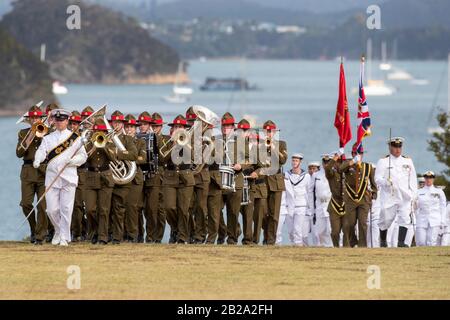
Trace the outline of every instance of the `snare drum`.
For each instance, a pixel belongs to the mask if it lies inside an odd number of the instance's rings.
[[[235,192],[235,174],[234,169],[233,169],[229,166],[223,165],[225,166],[220,165],[222,166],[219,166],[219,171],[221,175],[221,177],[222,189],[230,191]]]

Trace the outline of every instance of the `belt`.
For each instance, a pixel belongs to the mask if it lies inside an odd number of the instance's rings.
[[[78,169],[87,169],[88,167],[86,161],[85,163],[78,167]]]
[[[101,167],[88,167],[88,171],[95,172],[102,172],[110,170],[109,166],[103,166]]]
[[[265,183],[265,179],[263,178],[261,179],[257,179],[255,180],[255,184],[258,184],[256,185],[260,184]]]
[[[215,171],[217,170],[218,172],[219,168],[219,164],[215,163],[214,163],[210,165],[209,168],[210,171]]]
[[[189,164],[184,164],[178,165],[168,164],[167,166],[167,170],[174,171],[188,170],[191,169],[191,165]]]
[[[33,160],[23,160],[23,164],[26,165],[32,165],[33,164]]]

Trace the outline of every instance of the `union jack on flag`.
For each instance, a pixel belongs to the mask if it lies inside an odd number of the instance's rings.
[[[360,70],[359,89],[358,108],[357,121],[358,125],[357,132],[357,152],[361,154],[362,148],[362,140],[367,136],[371,135],[371,122],[370,115],[367,103],[363,85],[364,69],[364,60],[362,60]]]

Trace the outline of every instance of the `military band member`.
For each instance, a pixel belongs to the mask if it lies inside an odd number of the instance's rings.
[[[417,207],[416,216],[416,240],[417,246],[436,246],[440,244],[439,238],[442,238],[446,224],[446,217],[447,213],[446,206],[447,201],[443,190],[434,186],[435,173],[431,171],[427,171],[423,176],[425,180],[425,186],[418,190],[418,195],[415,206]]]
[[[200,244],[205,242],[207,234],[207,219],[208,213],[207,202],[210,180],[209,167],[207,164],[203,164],[201,170],[194,175],[195,182],[193,195],[191,201],[189,210],[190,212],[190,237],[192,243]],[[192,106],[186,111],[186,119],[189,125],[193,127],[197,117]],[[198,159],[202,159],[202,162],[206,160],[203,159],[203,148],[196,148],[197,143],[192,140],[192,152],[197,153]],[[203,137],[196,137],[199,139],[203,139]]]
[[[276,125],[273,121],[269,120],[263,124],[263,128],[266,137],[267,153],[270,160],[271,169],[268,172],[266,180],[267,180],[268,192],[268,210],[265,221],[263,225],[265,237],[264,238],[264,244],[270,245],[274,245],[276,241],[276,234],[278,225],[281,203],[282,192],[285,191],[284,177],[282,171],[282,166],[286,163],[288,155],[287,152],[287,146],[285,141],[275,139],[275,135],[278,130]],[[276,160],[276,164],[272,162]]]
[[[191,198],[193,194],[193,188],[195,184],[195,180],[191,168],[191,158],[188,163],[174,163],[174,159],[178,160],[177,155],[183,156],[185,148],[168,153],[163,159],[166,164],[163,176],[163,182],[164,204],[167,217],[167,221],[171,228],[172,236],[176,238],[177,243],[184,244],[188,243],[189,239],[189,209]],[[187,121],[182,115],[178,115],[169,125],[171,128],[170,132],[172,137],[180,130],[183,130],[188,127]],[[178,141],[170,141],[168,146],[171,147]],[[171,153],[176,152],[176,154]]]
[[[353,159],[344,161],[340,166],[339,170],[344,174],[345,184],[344,200],[346,213],[344,217],[344,237],[349,237],[353,232],[358,222],[358,247],[367,247],[367,221],[369,212],[372,204],[372,200],[377,198],[377,186],[374,179],[374,171],[371,164],[361,161],[364,153],[362,146],[357,150],[358,145],[355,143],[352,150]],[[350,238],[346,241],[351,242]]]
[[[31,127],[19,131],[18,136],[18,141],[16,149],[16,156],[23,159],[20,177],[21,183],[21,200],[20,204],[26,217],[33,208],[33,203],[35,194],[38,200],[45,191],[45,164],[43,164],[37,169],[33,168],[33,163],[36,151],[41,144],[42,138],[31,132]],[[36,213],[29,216],[28,221],[30,228],[30,243],[42,244],[47,234],[47,227],[48,223],[46,211],[45,201],[41,201],[38,206]],[[31,125],[42,121],[44,115],[41,109],[37,106],[32,106],[24,118]]]
[[[143,202],[143,188],[144,178],[141,166],[142,165],[147,162],[147,157],[146,144],[144,140],[137,137],[136,134],[138,123],[134,116],[129,113],[125,118],[125,131],[128,136],[132,137],[138,153],[138,156],[136,161],[137,171],[135,176],[131,183],[130,191],[126,202],[125,221],[125,228],[126,232],[125,237],[127,241],[137,243],[138,241],[138,233],[139,213],[142,212]]]
[[[389,142],[390,154],[384,158],[380,159],[376,166],[375,182],[380,189],[380,201],[382,209],[380,216],[380,247],[387,247],[387,231],[396,217],[399,226],[398,239],[398,247],[407,247],[405,240],[408,232],[408,228],[413,222],[413,206],[417,193],[417,181],[415,168],[412,159],[402,155],[402,150],[404,139],[400,137],[394,137]]]
[[[84,120],[88,117],[92,115],[94,112],[93,108],[89,106],[86,106],[81,112],[81,116],[82,120]],[[83,125],[89,127],[89,123],[86,123]]]
[[[145,211],[147,223],[146,232],[146,242],[151,243],[161,243],[164,234],[166,223],[166,216],[164,202],[164,196],[162,184],[165,165],[163,157],[158,153],[158,165],[157,172],[150,175],[150,176],[145,182],[146,193]],[[166,124],[160,114],[155,112],[151,115],[152,121],[151,127],[156,136],[158,150],[166,141],[170,140],[170,136],[162,134],[163,125]],[[172,243],[176,241],[175,233],[173,234]],[[149,220],[151,224],[147,224]]]
[[[97,243],[104,245],[107,244],[109,232],[109,220],[111,204],[111,199],[114,186],[114,182],[109,164],[116,159],[115,146],[110,140],[102,147],[96,147],[90,142],[87,148],[88,155],[87,163],[86,184],[85,196],[88,225],[88,237],[93,245]],[[108,129],[103,119],[96,119],[92,128],[93,134],[99,133],[108,134]]]
[[[154,225],[153,220],[150,213],[151,209],[147,209],[146,205],[148,196],[151,190],[151,186],[150,182],[152,178],[152,172],[151,174],[150,169],[149,164],[145,163],[140,165],[143,172],[144,182],[142,198],[142,207],[138,213],[138,234],[137,239],[138,243],[143,243],[145,239],[145,241],[149,243],[153,242],[152,233],[153,235]],[[149,112],[145,111],[138,116],[139,130],[139,135],[144,137],[153,133],[151,124],[153,120]],[[157,204],[150,202],[148,206],[157,206]],[[146,231],[147,229],[147,238],[145,238]],[[145,226],[144,223],[144,215],[145,217]],[[148,154],[146,154],[147,158],[148,160]]]
[[[55,131],[44,137],[41,144],[36,152],[33,164],[34,168],[39,168],[40,164],[46,160],[48,161],[45,180],[45,185],[48,190],[46,196],[47,211],[49,218],[54,226],[55,232],[52,242],[53,245],[67,246],[71,240],[70,229],[73,208],[78,177],[76,168],[86,161],[87,155],[81,138],[78,134],[67,129],[70,112],[62,109],[56,109],[51,112],[55,122]]]
[[[345,210],[345,206],[343,198],[344,193],[343,176],[340,171],[340,166],[342,163],[343,148],[329,156],[333,157],[324,166],[326,177],[329,183],[331,194],[331,198],[328,209],[331,227],[331,236],[334,247],[340,247],[340,234],[343,229]],[[349,237],[344,235],[343,244],[346,247],[350,246]]]
[[[77,168],[78,180],[78,184],[76,189],[74,205],[72,216],[71,228],[72,238],[72,242],[82,241],[86,238],[87,232],[87,222],[85,216],[85,207],[84,203],[85,199],[84,195],[85,191],[86,175],[87,167],[85,162]],[[72,132],[76,132],[77,134],[81,135],[80,126],[82,119],[81,114],[77,111],[73,111],[69,119],[69,128]]]
[[[131,186],[131,182],[124,184],[115,184],[112,195],[110,216],[112,229],[110,232],[112,244],[120,244],[124,236],[124,223],[125,219],[126,203]],[[125,151],[120,151],[116,146],[116,155],[118,161],[136,161],[138,157],[138,152],[135,143],[133,142],[133,138],[125,134],[124,128],[125,116],[119,111],[117,110],[112,113],[110,121],[115,133],[125,148]]]

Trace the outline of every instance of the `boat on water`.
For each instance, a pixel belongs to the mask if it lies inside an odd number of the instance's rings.
[[[390,80],[394,80],[398,81],[405,80],[411,80],[413,79],[412,75],[405,71],[400,69],[395,69],[395,70],[387,75],[387,79]]]
[[[190,97],[193,93],[193,89],[190,87],[186,86],[182,86],[179,84],[180,80],[179,81],[182,71],[183,73],[183,62],[179,62],[178,69],[176,77],[174,84],[172,88],[172,95],[162,97],[162,100],[169,103],[179,104],[188,102],[190,99]]]
[[[244,78],[219,78],[207,77],[203,85],[200,86],[200,90],[205,91],[243,91],[258,90],[257,86],[248,84],[250,83]]]
[[[68,93],[68,89],[62,83],[58,81],[54,81],[52,85],[52,90],[53,94],[58,95],[63,95]]]
[[[397,91],[394,87],[386,85],[383,80],[375,80],[369,79],[366,86],[364,86],[365,94],[368,96],[388,96],[393,94]]]

